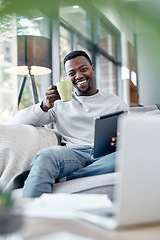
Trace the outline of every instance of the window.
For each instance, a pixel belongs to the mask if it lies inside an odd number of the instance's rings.
[[[100,55],[100,88],[102,91],[106,91],[114,93],[118,92],[117,91],[116,74],[116,66],[110,61],[102,55]]]
[[[117,44],[119,37],[119,33],[109,22],[107,26],[107,21],[105,17],[100,14],[94,14],[94,18],[85,8],[80,7],[74,8],[74,6],[70,6],[66,7],[62,7],[60,10],[61,23],[64,28],[60,27],[60,34],[61,32],[60,41],[60,49],[68,49],[64,52],[63,50],[64,56],[61,55],[62,62],[65,55],[71,50],[77,49],[86,51],[91,58],[94,64],[96,69],[95,80],[97,87],[102,91],[106,91],[114,93],[118,93],[117,80],[117,71],[119,64],[117,53]],[[62,68],[61,68],[62,79],[64,75]],[[63,28],[63,34],[61,33]],[[62,34],[63,36],[63,42],[62,39]]]
[[[1,24],[0,33],[0,84],[0,123],[8,123],[11,121],[13,109],[14,109],[14,104],[16,100],[17,86],[17,80],[16,76],[11,76],[4,72],[4,69],[9,66],[13,60],[15,51],[16,27],[16,23],[14,18],[9,16],[2,19],[1,18],[0,26]]]
[[[0,59],[1,63],[0,72],[1,77],[0,80],[0,113],[1,117],[0,119],[0,123],[10,123],[13,116],[17,111],[17,100],[18,90],[20,86],[22,78],[24,77],[13,74],[6,73],[5,71],[8,67],[17,66],[17,35],[31,35],[49,37],[49,27],[45,27],[48,23],[47,17],[42,15],[40,12],[36,12],[33,17],[28,18],[26,17],[7,16],[7,17],[2,19],[0,23],[1,26],[0,31]],[[28,77],[26,82],[21,101],[19,108],[20,109],[24,108],[33,104],[31,85],[30,77]],[[44,88],[46,89],[48,87],[50,80],[50,75],[44,75],[42,76],[35,76],[36,83],[38,88],[39,97],[41,101],[44,94]]]
[[[67,23],[77,31],[87,38],[91,39],[91,22],[89,16],[88,11],[87,11],[83,8],[77,5],[72,5],[74,6],[61,7],[60,10],[60,17]]]
[[[109,55],[115,58],[116,58],[116,37],[114,33],[110,31],[110,29],[106,26],[104,26],[106,25],[102,23],[104,22],[100,22],[100,34],[99,36],[100,48],[107,52]]]
[[[64,57],[71,51],[71,34],[68,30],[61,26],[60,27],[60,63],[61,77],[61,81],[64,80],[65,80],[66,76],[64,68],[63,61]]]
[[[21,16],[17,17],[13,16],[2,19],[0,23],[0,63],[0,114],[1,116],[0,123],[9,123],[11,120],[13,115],[17,110],[16,99],[17,101],[18,90],[23,77],[6,73],[5,69],[10,66],[17,64],[17,35],[29,35],[42,36],[48,38],[51,36],[52,62],[53,78],[52,82],[55,83],[60,80],[64,80],[66,77],[63,64],[63,60],[66,54],[73,50],[77,49],[85,50],[91,58],[95,66],[96,71],[95,78],[95,82],[97,86],[101,91],[105,91],[117,93],[118,74],[117,74],[120,63],[119,55],[117,53],[117,45],[120,40],[119,36],[120,34],[96,8],[86,1],[85,5],[84,4],[70,6],[67,2],[61,2],[58,16],[58,7],[57,10],[57,14],[49,18],[45,15],[37,11],[29,15],[30,17]],[[44,94],[51,82],[51,74],[40,76],[34,76],[37,84],[40,101],[44,98]],[[31,85],[30,79],[28,76],[19,108],[20,109],[24,108],[33,104]]]

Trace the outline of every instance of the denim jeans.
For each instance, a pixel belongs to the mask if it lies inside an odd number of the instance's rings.
[[[77,178],[102,174],[107,173],[114,172],[115,168],[115,153],[110,154],[96,159],[93,156],[93,148],[77,149],[72,149],[67,147],[59,146],[52,146],[38,152],[34,158],[31,164],[31,169],[23,189],[23,197],[29,198],[38,197],[45,193],[51,193],[54,184],[56,179],[65,177],[69,180]]]

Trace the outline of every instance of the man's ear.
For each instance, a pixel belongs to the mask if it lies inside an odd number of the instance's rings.
[[[93,64],[92,63],[92,68],[94,74],[95,72],[95,68]]]

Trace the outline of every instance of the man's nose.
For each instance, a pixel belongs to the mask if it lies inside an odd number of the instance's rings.
[[[78,79],[84,78],[83,77],[83,75],[81,71],[77,71],[76,74],[75,78]]]

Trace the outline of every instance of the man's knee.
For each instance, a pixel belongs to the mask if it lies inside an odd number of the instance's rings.
[[[31,166],[37,163],[40,164],[42,163],[44,165],[45,162],[46,166],[49,162],[54,161],[54,159],[58,160],[57,159],[61,154],[63,150],[63,148],[64,147],[60,146],[55,145],[57,146],[51,146],[43,149],[38,152],[37,153],[33,159],[31,165]]]

